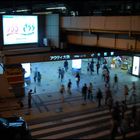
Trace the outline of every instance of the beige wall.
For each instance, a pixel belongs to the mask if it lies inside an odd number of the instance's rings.
[[[105,25],[105,18],[107,17],[101,16],[93,17],[92,15],[90,18],[90,24],[89,28],[92,29],[103,29],[104,31]]]
[[[122,39],[116,38],[116,39],[112,37],[113,38],[104,37],[100,37],[100,35],[98,40],[97,41],[97,36],[95,35],[91,35],[87,33],[78,33],[80,34],[76,33],[78,34],[72,34],[68,35],[68,42],[72,44],[83,45],[95,46],[109,48],[114,49],[127,50],[136,51],[140,51],[140,41],[135,42],[137,41],[134,39]]]
[[[131,30],[134,31],[140,31],[140,16],[132,16],[131,19]]]
[[[140,31],[140,16],[89,16],[85,17],[85,16],[83,17],[61,17],[61,23],[60,27],[63,28],[73,28],[88,29],[86,30],[93,29],[106,30],[129,31]]]
[[[105,20],[104,25],[105,23],[105,30],[114,30],[117,31],[115,30],[121,31],[119,30],[124,31],[128,31],[132,28],[130,28],[132,23],[130,22],[131,18],[130,16],[117,16],[113,17],[115,16],[109,16],[111,17],[106,17]]]
[[[82,42],[82,37],[80,36],[82,36],[80,32],[79,33],[73,34],[69,34],[67,37],[68,42],[74,44],[81,44]]]
[[[61,17],[60,22],[61,27],[66,28],[72,27],[71,26],[71,17]]]
[[[83,33],[82,40],[82,45],[86,44],[87,45],[93,46],[97,45],[97,36],[95,35],[93,35],[89,33]]]
[[[116,42],[116,46],[118,49],[125,50],[130,50],[135,49],[135,40],[123,39],[117,39]]]
[[[97,43],[97,37],[89,34],[90,31],[95,32],[105,33],[120,34],[128,35],[133,34],[140,34],[140,16],[90,16],[86,17],[82,16],[84,17],[61,17],[61,24],[60,26],[63,30],[63,28],[66,30],[71,30],[76,31],[72,34],[71,35],[68,31],[68,37],[67,35],[68,40],[68,44],[69,43],[77,44],[94,46],[96,45],[102,47],[114,48],[124,50],[132,50],[139,51],[140,49],[139,41],[136,40],[136,38],[130,39],[122,39],[117,36],[116,39],[114,38],[103,37],[99,35],[99,39]]]
[[[115,39],[113,38],[99,37],[98,46],[105,47],[114,48],[115,44]]]

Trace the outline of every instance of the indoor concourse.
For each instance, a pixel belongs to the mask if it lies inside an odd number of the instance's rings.
[[[92,75],[87,70],[87,66],[91,59],[83,59],[82,61],[80,77],[81,77],[80,83],[80,87],[78,89],[77,87],[75,77],[72,71],[72,67],[71,60],[68,60],[69,64],[69,68],[67,72],[65,72],[64,78],[62,82],[61,81],[58,77],[58,69],[59,67],[63,67],[64,61],[45,62],[39,63],[31,63],[31,82],[29,85],[29,80],[25,87],[26,91],[26,95],[22,99],[24,106],[21,110],[16,102],[20,99],[12,99],[9,101],[1,101],[0,103],[2,104],[1,111],[1,116],[4,112],[5,115],[17,114],[26,115],[30,112],[31,114],[35,114],[47,112],[61,112],[70,111],[77,108],[79,109],[82,107],[83,99],[81,92],[82,86],[83,86],[85,82],[88,86],[90,82],[93,84],[93,97],[94,95],[93,102],[92,102],[88,100],[87,101],[86,107],[90,107],[93,108],[97,107],[96,96],[96,92],[99,86],[103,92],[103,96],[105,96],[104,93],[105,87],[105,83],[102,77],[102,68],[100,67],[99,71],[99,75],[97,74],[96,69],[96,59],[94,60],[95,62],[94,67],[94,71]],[[113,95],[114,100],[120,100],[118,101],[124,100],[124,95],[123,90],[124,84],[127,84],[130,89],[133,81],[136,83],[137,91],[136,89],[138,99],[140,98],[140,94],[139,93],[140,89],[139,84],[140,86],[140,80],[139,78],[128,73],[127,70],[123,70],[120,68],[109,68],[110,74],[110,78],[111,88]],[[31,89],[32,89],[34,94],[32,94],[32,108],[28,110],[28,101],[27,92]],[[65,102],[63,104],[61,100],[61,95],[59,91],[61,84],[65,84],[66,93],[64,94],[64,98]],[[36,80],[36,84],[34,81],[34,72],[36,68],[41,74],[41,80],[40,85]],[[119,87],[117,91],[114,91],[113,86],[113,79],[115,74],[117,74],[119,79],[118,87]],[[72,93],[71,95],[67,93],[67,84],[69,79],[71,79],[72,83],[72,87],[71,89]],[[103,99],[102,104],[104,107],[104,101]],[[131,95],[131,91],[128,98],[128,100]]]

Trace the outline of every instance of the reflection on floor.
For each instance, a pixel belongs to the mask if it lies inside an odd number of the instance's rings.
[[[32,63],[32,68],[31,66],[32,71],[31,78],[31,83],[26,86],[26,95],[29,90],[29,89],[33,89],[34,93],[32,97],[32,108],[28,109],[27,99],[27,95],[22,100],[24,107],[25,108],[19,109],[19,106],[15,100],[18,100],[16,99],[12,100],[3,102],[3,103],[0,109],[2,114],[8,115],[16,113],[21,114],[25,114],[29,112],[33,114],[36,114],[46,112],[54,112],[76,110],[81,109],[81,106],[83,102],[82,94],[81,93],[81,89],[84,83],[87,83],[88,86],[91,81],[93,85],[93,102],[87,100],[87,103],[86,108],[94,108],[97,106],[96,101],[96,92],[99,86],[103,92],[104,93],[105,88],[105,84],[102,77],[102,71],[100,67],[99,74],[100,75],[97,75],[96,70],[96,62],[94,65],[94,72],[92,75],[87,71],[88,59],[82,60],[82,61],[80,86],[81,87],[77,88],[75,77],[72,71],[72,65],[71,60],[67,61],[69,62],[69,67],[68,72],[65,72],[64,80],[61,83],[61,81],[58,77],[58,67],[63,67],[63,65],[64,61],[49,62],[37,63]],[[127,73],[127,71],[122,70],[118,68],[112,68],[108,70],[110,70],[111,82],[111,89],[113,93],[113,96],[115,100],[122,100],[124,99],[123,88],[124,84],[127,84],[130,88],[133,80],[134,81],[136,82],[138,99],[140,97],[139,93],[140,89],[140,79]],[[63,82],[66,88],[68,80],[69,79],[71,79],[72,83],[72,94],[70,95],[66,92],[64,96],[66,102],[62,103],[61,100],[61,96],[59,92],[60,87]],[[42,76],[41,83],[39,84],[34,82],[34,72],[36,68],[40,72]],[[119,86],[118,90],[115,91],[113,88],[113,80],[114,74],[117,74],[119,78]],[[103,106],[104,105],[104,101],[102,101]],[[131,95],[131,92],[129,96],[128,99]]]

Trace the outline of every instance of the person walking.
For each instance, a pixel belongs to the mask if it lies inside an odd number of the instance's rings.
[[[31,102],[32,98],[32,95],[33,93],[31,88],[28,93],[28,108],[31,108],[32,106]]]
[[[100,88],[98,88],[97,95],[96,95],[98,102],[98,107],[102,106],[101,105],[101,100],[103,97],[102,92]]]
[[[80,79],[80,75],[78,71],[75,77],[76,78],[76,82],[78,89],[79,87]]]
[[[63,81],[65,72],[63,67],[61,70],[60,76],[61,82]]]
[[[118,124],[117,120],[116,120],[112,118],[111,123],[111,140],[114,140],[117,134],[118,130]]]
[[[70,95],[71,93],[71,89],[72,83],[70,78],[67,85],[67,91]]]
[[[114,76],[114,80],[113,87],[115,90],[116,92],[118,88],[118,77],[116,73]]]
[[[59,67],[58,70],[58,78],[61,78],[61,67]]]
[[[110,112],[112,111],[113,105],[113,99],[111,95],[107,100],[107,104]]]
[[[90,81],[88,88],[88,99],[91,101],[93,101],[93,95],[92,90],[93,92],[93,86],[91,82]]]
[[[127,110],[127,105],[125,101],[123,100],[120,105],[121,117],[123,119],[124,119],[125,113]]]
[[[131,92],[130,101],[134,101],[135,104],[136,102],[136,87],[135,82],[132,82],[132,86],[129,91],[133,91]]]
[[[83,102],[84,106],[86,104],[87,94],[87,87],[86,82],[82,88],[82,95],[84,99],[84,104]]]
[[[114,104],[111,114],[113,125],[112,123],[111,136],[111,140],[114,140],[118,132],[118,129],[120,132],[120,129],[119,129],[121,125],[121,118],[120,111],[121,113],[120,108],[120,106],[118,101],[117,100]]]
[[[110,87],[110,76],[108,71],[105,76],[105,87]]]
[[[89,73],[90,67],[90,63],[88,63],[87,66],[87,73]]]
[[[96,65],[97,74],[99,74],[99,69],[100,67],[99,60]]]
[[[64,101],[64,96],[65,90],[65,86],[62,84],[60,88],[61,100],[63,104]]]
[[[135,129],[136,123],[137,111],[137,106],[135,105],[133,105],[131,109],[131,117],[133,126]]]
[[[92,60],[89,66],[90,70],[90,71],[91,76],[94,71],[94,64]]]
[[[38,82],[39,86],[41,83],[41,73],[39,71],[37,77]]]
[[[68,68],[68,61],[66,60],[65,59],[64,64],[65,72],[67,72]]]
[[[112,97],[112,93],[110,89],[110,87],[106,87],[105,94],[105,105],[106,105],[109,98]]]
[[[125,103],[127,101],[127,97],[129,93],[128,94],[129,90],[127,85],[124,85],[124,91]]]
[[[38,71],[36,66],[34,74],[34,81],[36,84],[36,82],[38,75]]]

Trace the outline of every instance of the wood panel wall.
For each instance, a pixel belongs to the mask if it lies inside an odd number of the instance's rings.
[[[119,38],[119,36],[112,38],[107,37],[103,37],[99,35],[99,38],[97,42],[97,37],[92,35],[88,34],[89,31],[92,31],[94,34],[94,30],[101,32],[99,33],[108,32],[114,34],[118,33],[119,34],[123,34],[127,36],[131,35],[132,34],[140,35],[140,16],[89,16],[87,17],[61,17],[61,23],[60,25],[61,29],[67,30],[71,30],[75,31],[75,35],[74,33],[72,34],[68,32],[67,36],[68,40],[68,43],[76,44],[87,45],[93,46],[96,45],[100,47],[104,47],[113,48],[124,50],[131,50],[129,49],[139,52],[140,50],[140,41],[138,40],[134,37],[133,38],[129,37],[123,38]],[[77,33],[79,30],[79,34]]]
[[[127,31],[140,31],[140,16],[87,16],[85,17],[61,17],[61,22],[60,27],[63,28],[70,28],[91,29],[95,29],[106,30],[110,30]]]

